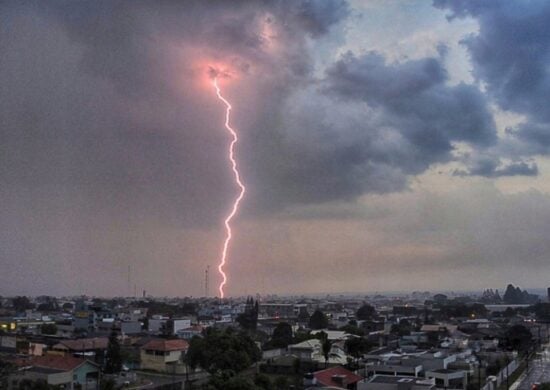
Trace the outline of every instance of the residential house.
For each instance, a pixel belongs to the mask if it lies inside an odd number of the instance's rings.
[[[342,389],[357,390],[357,383],[362,380],[362,377],[348,370],[341,366],[337,366],[315,372],[304,379],[304,384],[306,388],[317,387],[336,389]]]
[[[98,337],[96,338],[88,338],[72,340],[62,340],[58,343],[52,346],[52,350],[65,355],[84,356],[94,361],[98,364],[103,365],[108,344],[108,338],[104,337]]]
[[[68,355],[64,356],[58,355],[48,354],[43,356],[34,357],[28,360],[20,361],[16,363],[20,368],[16,373],[10,376],[8,383],[8,390],[17,389],[22,382],[27,381],[33,382],[41,380],[50,385],[59,386],[64,386],[64,388],[72,389],[77,385],[83,390],[98,389],[99,369],[98,365],[83,358],[78,358]]]
[[[163,372],[174,373],[181,373],[185,372],[186,367],[183,363],[183,358],[190,344],[186,340],[180,339],[166,340],[168,339],[154,339],[149,341],[140,348],[140,352],[141,368]]]
[[[431,379],[435,379],[436,387],[439,389],[461,389],[466,390],[468,383],[468,373],[463,370],[441,369],[429,371],[425,373],[426,378]]]

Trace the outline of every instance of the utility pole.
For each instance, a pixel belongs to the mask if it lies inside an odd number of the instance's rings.
[[[128,292],[127,290],[128,296],[131,296],[131,266],[129,263],[128,268],[128,276],[127,274],[128,281],[127,279],[128,287]]]
[[[209,292],[209,270],[210,266],[209,265],[206,267],[205,274],[205,296],[207,299]]]

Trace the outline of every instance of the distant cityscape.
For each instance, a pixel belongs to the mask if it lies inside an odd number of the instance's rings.
[[[209,297],[159,298],[148,296],[121,298],[28,296],[0,297],[0,388],[5,389],[245,389],[303,389],[420,390],[453,389],[471,390],[534,389],[550,381],[550,362],[548,354],[550,315],[550,287],[543,296],[510,284],[503,290],[486,289],[477,293],[436,293],[416,291],[408,294],[338,295],[289,297],[261,296],[222,299]]]

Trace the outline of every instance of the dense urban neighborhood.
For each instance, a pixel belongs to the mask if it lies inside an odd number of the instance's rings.
[[[266,389],[430,390],[443,389],[481,390],[526,389],[544,388],[550,380],[550,367],[548,352],[550,313],[549,297],[537,296],[509,284],[502,295],[494,289],[475,294],[415,292],[401,295],[268,297],[259,296],[227,299],[209,298],[162,298],[145,296],[121,298],[26,296],[0,298],[0,388],[11,390],[42,389]]]

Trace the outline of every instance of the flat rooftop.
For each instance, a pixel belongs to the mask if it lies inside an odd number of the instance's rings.
[[[398,384],[401,383],[413,383],[418,386],[423,386],[430,387],[434,386],[433,382],[427,380],[423,378],[410,377],[406,376],[377,375],[368,382],[373,383]]]

